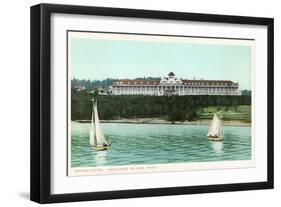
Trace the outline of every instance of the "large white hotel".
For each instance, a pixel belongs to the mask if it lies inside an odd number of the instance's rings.
[[[160,80],[142,80],[138,79],[134,80],[129,79],[121,80],[113,83],[112,88],[112,95],[142,95],[161,96],[180,95],[178,96],[189,95],[241,95],[241,91],[239,89],[239,84],[229,80],[188,80],[178,79],[173,72],[169,72],[168,77],[164,77]]]

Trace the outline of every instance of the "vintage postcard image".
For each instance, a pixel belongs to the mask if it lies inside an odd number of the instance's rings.
[[[68,176],[96,175],[130,173],[140,173],[237,168],[245,168],[254,167],[254,118],[253,98],[254,94],[253,79],[254,67],[253,63],[254,53],[254,40],[248,39],[236,39],[201,37],[173,36],[150,34],[133,34],[77,31],[67,31],[68,117],[68,135],[67,139],[68,153]]]

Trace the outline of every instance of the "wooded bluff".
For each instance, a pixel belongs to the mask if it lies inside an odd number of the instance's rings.
[[[125,118],[157,117],[171,121],[183,121],[187,120],[189,121],[198,119],[203,117],[204,109],[212,106],[216,107],[216,110],[226,111],[230,110],[234,111],[239,111],[239,106],[249,106],[247,114],[250,114],[251,96],[230,96],[198,95],[194,96],[190,95],[186,96],[153,96],[131,95],[111,96],[113,95],[98,95],[98,106],[99,118],[102,120],[109,120]],[[93,94],[84,91],[78,92],[72,89],[71,94],[71,120],[90,120],[92,112],[92,103]]]

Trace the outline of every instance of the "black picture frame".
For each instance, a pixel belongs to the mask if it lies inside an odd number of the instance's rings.
[[[31,34],[30,38],[31,46],[31,117],[31,144],[30,159],[31,163],[30,186],[30,200],[40,203],[46,203],[63,202],[96,200],[126,198],[153,196],[159,196],[187,194],[249,190],[262,189],[271,189],[274,185],[274,149],[273,145],[274,123],[274,109],[273,105],[274,87],[273,60],[274,28],[274,20],[270,18],[206,14],[163,11],[143,10],[81,6],[48,4],[40,4],[31,7]],[[175,20],[201,22],[242,24],[249,25],[263,25],[267,27],[267,73],[268,77],[267,84],[267,112],[268,116],[267,125],[267,181],[263,182],[255,182],[232,184],[207,185],[199,186],[173,187],[164,188],[144,189],[113,191],[76,193],[72,194],[51,194],[51,179],[50,175],[51,165],[50,155],[51,143],[50,137],[51,123],[51,89],[50,54],[51,50],[50,39],[51,26],[50,17],[52,13],[61,13],[91,15],[122,17],[147,18],[156,19]]]

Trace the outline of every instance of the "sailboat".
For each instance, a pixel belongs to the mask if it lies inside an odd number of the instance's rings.
[[[209,140],[215,141],[219,141],[223,140],[223,134],[221,121],[217,115],[216,113],[215,113],[207,135],[209,138]]]
[[[91,101],[93,101],[93,107],[91,121],[91,125],[89,135],[89,142],[92,147],[96,150],[108,150],[111,145],[112,144],[108,143],[101,129],[100,124],[97,107],[97,98],[95,98]]]

